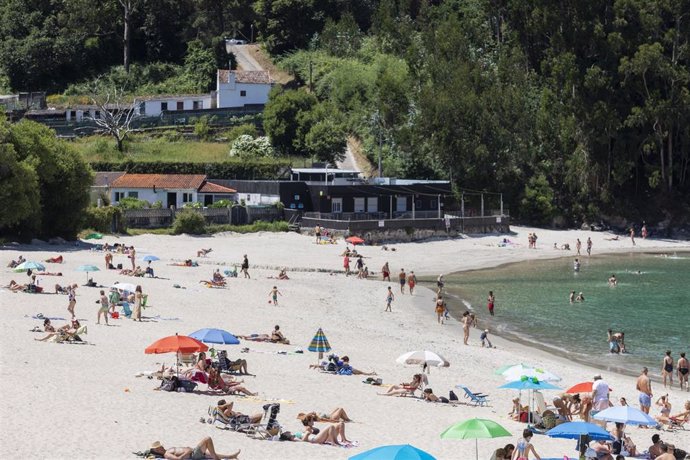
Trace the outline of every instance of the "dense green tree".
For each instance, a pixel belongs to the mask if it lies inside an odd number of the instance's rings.
[[[0,185],[0,208],[4,210],[0,215],[0,233],[10,230],[22,222],[28,230],[37,230],[40,216],[37,211],[40,207],[40,201],[38,175],[30,163],[19,161],[14,146],[9,140],[10,128],[6,122],[1,122],[0,127]]]
[[[276,149],[284,155],[305,155],[305,137],[309,131],[312,121],[311,111],[318,103],[315,96],[304,91],[275,89],[271,92],[271,96],[264,110],[264,129]]]

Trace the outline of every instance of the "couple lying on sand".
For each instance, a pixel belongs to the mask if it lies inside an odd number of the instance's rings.
[[[271,333],[272,334],[254,334],[243,336],[237,336],[241,339],[250,341],[265,342],[288,344],[290,344],[290,341],[284,337],[280,329],[279,325],[276,325]]]

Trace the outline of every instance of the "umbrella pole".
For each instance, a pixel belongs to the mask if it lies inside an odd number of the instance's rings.
[[[478,460],[478,441],[476,437],[475,439],[475,448],[476,460]]]

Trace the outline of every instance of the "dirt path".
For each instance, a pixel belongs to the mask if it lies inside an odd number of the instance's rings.
[[[251,55],[250,50],[250,45],[231,45],[231,52],[236,56],[237,65],[239,70],[252,71],[259,71],[264,70],[257,60]]]

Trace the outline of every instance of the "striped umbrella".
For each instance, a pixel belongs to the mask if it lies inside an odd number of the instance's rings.
[[[323,353],[331,350],[331,347],[324,333],[321,328],[319,328],[312,340],[308,348],[309,351],[319,353],[319,360],[323,358]]]

